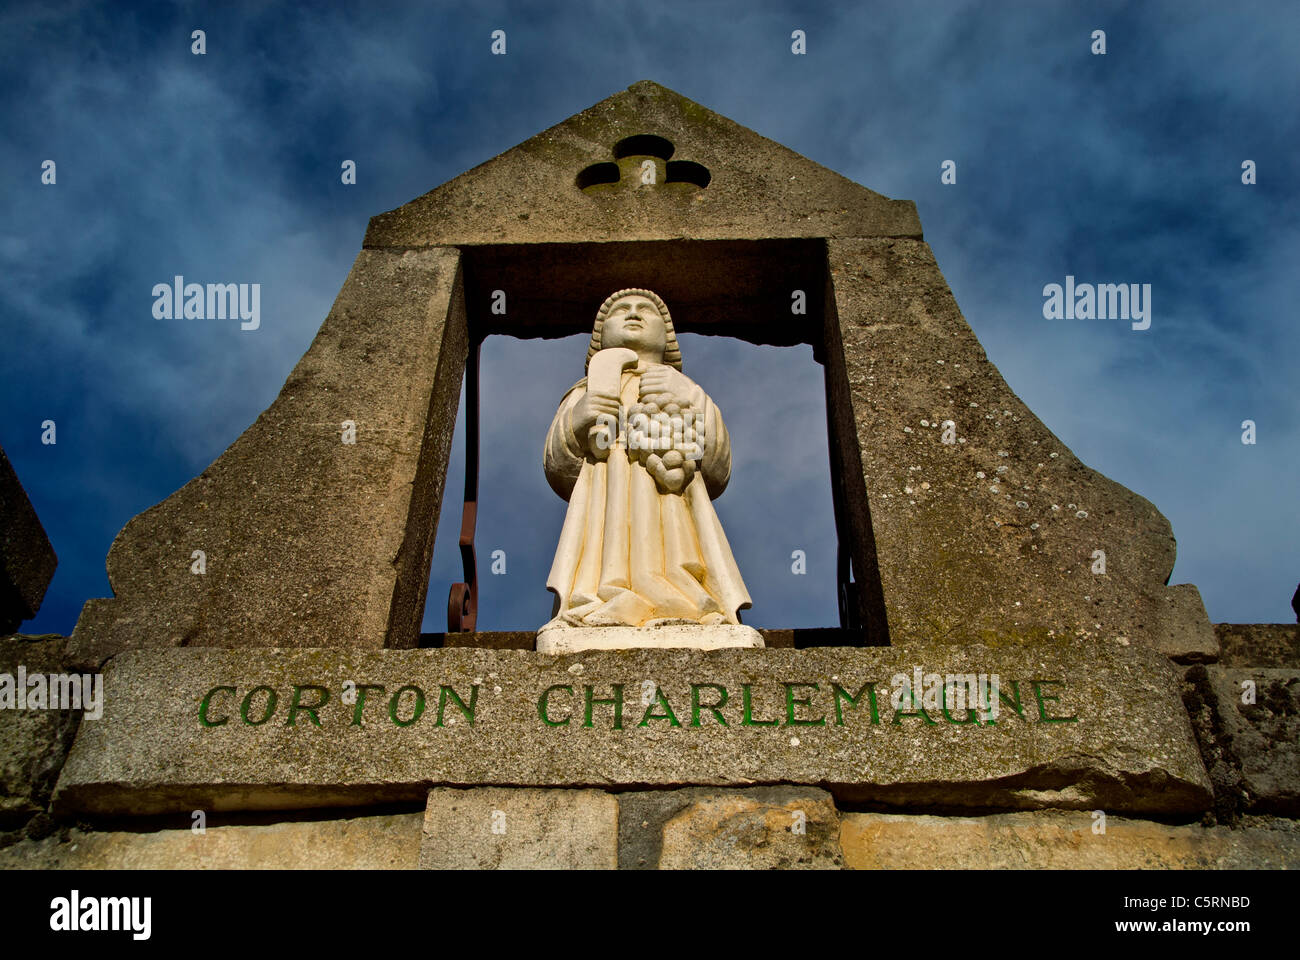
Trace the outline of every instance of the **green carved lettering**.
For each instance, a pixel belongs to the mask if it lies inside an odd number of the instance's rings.
[[[851,708],[856,709],[865,689],[868,695],[871,714],[871,724],[878,724],[879,719],[875,681],[868,681],[861,686],[855,695],[850,695],[837,683],[833,683],[833,689],[836,719],[836,725],[843,725],[842,701],[847,701]]]
[[[552,720],[548,714],[549,697],[553,691],[562,690],[572,694],[574,688],[570,685],[562,685],[558,684],[548,687],[539,697],[537,708],[539,716],[544,723],[549,726],[564,726],[569,724],[570,720],[568,716],[561,720]]]
[[[751,684],[743,684],[742,689],[742,706],[743,710],[742,725],[747,726],[776,726],[780,722],[776,719],[760,720],[754,718],[752,712],[752,701]]]
[[[452,700],[465,718],[471,727],[474,723],[476,702],[479,684],[472,684],[470,700],[467,706],[450,686],[442,685],[440,691],[437,722],[435,726],[441,728],[444,724],[444,710],[448,697]]]
[[[274,690],[268,686],[258,686],[249,691],[243,699],[240,710],[241,717],[247,725],[259,726],[267,722],[274,713],[277,701],[277,696]],[[264,691],[268,694],[268,698],[265,712],[261,720],[250,720],[249,711],[252,699],[259,691]]]
[[[648,705],[642,719],[638,725],[640,727],[646,727],[651,719],[665,719],[670,721],[670,726],[677,727],[681,726],[674,714],[664,693],[661,688],[656,687],[655,702]],[[665,713],[653,713],[655,706],[663,705]]]
[[[405,685],[397,690],[389,700],[388,710],[391,721],[399,727],[406,727],[419,720],[425,709],[425,701],[424,694],[421,688],[415,685]],[[415,704],[412,716],[406,720],[401,720],[398,716],[397,712],[401,695],[408,690],[415,692]]]
[[[589,685],[584,685],[585,697],[585,714],[584,727],[592,727],[593,704],[614,705],[614,722],[613,729],[622,730],[623,684],[612,684],[613,698],[609,699],[594,698],[593,687]]]
[[[808,688],[815,692],[819,691],[819,685],[815,683],[785,683],[787,716],[786,726],[825,726],[825,716],[814,720],[794,717],[795,706],[811,707],[811,696],[800,700],[794,697],[794,688]]]
[[[385,690],[385,686],[381,685],[365,684],[355,686],[356,702],[353,713],[351,725],[362,725],[362,716],[366,701],[367,691],[373,690],[382,694]]]
[[[702,708],[709,710],[721,725],[728,726],[727,722],[719,710],[728,702],[728,692],[724,686],[717,684],[691,684],[692,708],[692,716],[691,727],[700,727],[700,712]],[[712,689],[720,693],[720,698],[716,703],[701,705],[699,691],[706,688]]]
[[[1040,685],[1047,684],[1063,684],[1063,681],[1055,680],[1035,680],[1031,683],[1038,705],[1040,716],[1042,722],[1078,722],[1078,715],[1068,717],[1050,716],[1046,714],[1044,701],[1056,702],[1060,698],[1056,696],[1044,696]]]
[[[233,694],[237,691],[234,686],[218,686],[213,688],[201,699],[199,710],[199,717],[201,725],[205,727],[215,727],[227,724],[229,717],[224,717],[219,720],[209,720],[208,713],[212,696],[220,691],[227,691]]]
[[[1018,681],[1012,680],[1011,685],[1014,699],[1008,698],[1002,691],[1000,683],[998,687],[998,700],[1002,703],[1012,707],[1018,716],[1023,720],[1027,720],[1024,714],[1018,687]],[[997,725],[996,719],[991,716],[986,722],[986,725]]]
[[[315,685],[295,685],[293,696],[285,726],[296,726],[296,713],[303,712],[307,713],[314,725],[320,726],[320,720],[316,712],[328,702],[329,694],[326,688]],[[303,690],[310,690],[317,691],[320,695],[319,702],[309,706],[301,704],[301,695]]]
[[[901,717],[915,717],[924,719],[926,725],[937,725],[937,722],[932,719],[922,704],[917,703],[916,693],[908,687],[908,696],[912,706],[917,707],[916,711],[907,712],[902,709],[903,705],[901,699],[895,710],[892,724],[901,725]]]

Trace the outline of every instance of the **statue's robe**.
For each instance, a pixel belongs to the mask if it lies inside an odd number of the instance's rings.
[[[543,463],[549,484],[569,505],[547,586],[557,597],[552,623],[578,626],[639,625],[666,620],[739,624],[738,610],[752,604],[711,501],[723,492],[730,477],[731,461],[728,435],[717,407],[699,386],[692,382],[691,413],[704,415],[704,449],[693,477],[681,494],[660,493],[654,479],[634,456],[629,458],[623,437],[610,447],[606,461],[584,453],[586,446],[572,430],[572,410],[586,392],[585,377],[565,394],[548,432]],[[638,402],[641,366],[621,372],[620,402],[625,410]]]

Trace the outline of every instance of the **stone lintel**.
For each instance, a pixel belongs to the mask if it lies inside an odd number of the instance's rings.
[[[1152,649],[1114,644],[1035,644],[961,648],[932,642],[904,647],[729,650],[621,650],[550,656],[519,650],[189,649],[130,651],[107,665],[103,719],[83,724],[56,791],[56,809],[72,815],[129,815],[184,810],[288,809],[305,806],[352,806],[420,798],[428,787],[494,785],[622,789],[769,784],[821,784],[840,800],[933,808],[1073,808],[1192,813],[1209,807],[1210,791],[1171,664]],[[938,696],[946,674],[998,677],[997,712]],[[921,677],[919,704],[912,705],[898,683]]]

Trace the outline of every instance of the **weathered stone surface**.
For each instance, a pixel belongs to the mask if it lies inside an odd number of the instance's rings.
[[[1300,869],[1300,824],[1282,821],[1236,828],[1175,825],[1106,816],[1104,834],[1092,831],[1099,821],[1088,812],[1038,811],[971,817],[912,816],[869,813],[844,813],[841,840],[846,866],[856,869],[994,869],[1113,869],[1117,870],[1218,869]]]
[[[1085,641],[1124,639],[1178,652],[1196,651],[1203,641],[1183,635],[1200,616],[1189,595],[1170,603],[1165,585],[1174,564],[1175,545],[1168,522],[1150,502],[1083,465],[1018,399],[992,364],[962,316],[927,244],[910,239],[832,239],[828,243],[832,292],[828,297],[828,378],[832,416],[847,402],[853,419],[832,423],[836,432],[855,432],[861,463],[845,463],[846,494],[856,513],[852,535],[855,571],[870,587],[877,566],[884,597],[868,597],[868,609],[882,602],[893,641],[944,637],[952,642],[1034,640],[1065,636]],[[1105,573],[1092,573],[1097,549],[1105,552]],[[954,423],[953,443],[942,442],[946,421]],[[843,343],[843,367],[835,360],[836,343]]]
[[[420,646],[432,648],[476,648],[534,650],[537,631],[463,631],[461,632],[423,634]]]
[[[486,787],[464,790],[441,788],[430,790],[424,820],[419,866],[426,869],[615,869],[618,864],[619,805],[613,795],[597,790],[545,789]]]
[[[1155,629],[1150,635],[1155,648],[1179,664],[1204,663],[1218,660],[1220,653],[1219,640],[1209,619],[1197,586],[1190,584],[1169,586],[1156,594],[1157,601],[1163,608]]]
[[[396,210],[372,218],[365,240],[366,247],[730,238],[853,236],[920,236],[921,228],[912,202],[889,200],[655,83],[644,80],[549,129]],[[622,181],[587,192],[578,187],[577,176],[591,165],[615,161],[614,144],[631,135],[652,135],[668,139],[673,147],[669,162],[690,161],[708,168],[713,177],[705,188],[676,181],[662,159],[640,151],[618,160]],[[641,164],[648,159],[656,165],[656,184],[638,186]]]
[[[793,786],[721,791],[705,788],[619,794],[619,865],[621,869],[839,869],[842,863],[839,845],[840,819],[831,794],[815,787]]]
[[[69,830],[65,837],[51,836],[39,841],[25,840],[0,851],[0,869],[385,869],[414,869],[418,860],[422,814],[417,812],[333,820],[286,822],[264,825],[208,826],[204,835],[188,829],[167,829],[149,832]]]
[[[115,540],[108,557],[108,574],[116,599],[89,600],[73,634],[71,649],[80,662],[93,665],[126,648],[163,646],[306,646],[327,630],[339,646],[416,646],[467,345],[456,250],[433,249],[421,251],[362,251],[319,333],[270,408],[208,469],[162,503],[132,519]],[[342,443],[344,420],[356,423],[356,444]],[[191,572],[196,549],[206,553],[206,574]]]
[[[191,649],[131,651],[110,662],[105,674],[104,719],[83,725],[54,797],[56,810],[105,814],[327,806],[418,799],[429,786],[743,786],[759,783],[820,783],[842,799],[939,806],[1065,807],[1199,812],[1211,797],[1170,663],[1156,652],[1134,645],[1052,643],[965,648],[933,643],[877,649],[601,651],[556,658],[522,651],[303,649],[252,652]],[[969,722],[964,712],[893,711],[888,700],[892,677],[913,672],[998,675],[1003,697],[995,724]],[[383,685],[352,704],[342,701],[348,683]],[[415,716],[417,693],[407,685],[419,685],[425,700],[420,720],[401,727]],[[207,717],[212,726],[200,725],[200,701],[212,690]],[[622,684],[622,720],[616,729],[614,699]],[[586,725],[587,687],[592,698],[590,727]],[[323,699],[315,724],[307,711]]]
[[[1233,822],[1241,812],[1300,815],[1300,669],[1222,667],[1213,665],[1189,669],[1185,697],[1215,792],[1215,811],[1221,821]]]
[[[35,616],[57,566],[57,558],[37,515],[4,450],[0,447],[0,635],[16,631],[21,622]]]
[[[1226,667],[1283,667],[1300,668],[1300,631],[1297,624],[1225,624],[1214,624],[1214,629],[1221,646],[1220,665]]]
[[[71,745],[79,718],[79,712],[66,710],[0,708],[0,830],[17,826],[46,808],[60,769]],[[28,674],[52,674],[66,671],[65,638],[31,639],[16,636],[0,638],[0,673],[15,677],[19,666],[25,666]]]

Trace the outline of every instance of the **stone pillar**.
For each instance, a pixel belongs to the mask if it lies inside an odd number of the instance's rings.
[[[417,645],[429,569],[467,350],[467,328],[458,250],[436,246],[421,250],[362,250],[318,335],[270,408],[195,480],[128,523],[110,548],[107,565],[114,598],[87,601],[69,647],[77,662],[91,666],[127,648],[170,646],[408,647]],[[344,421],[355,423],[355,443],[344,443]],[[205,572],[197,573],[199,550]]]
[[[926,640],[997,643],[1064,637],[1072,639],[1139,639],[1173,656],[1193,659],[1214,656],[1218,646],[1196,590],[1167,588],[1176,548],[1169,523],[1149,501],[1082,464],[1030,411],[1009,388],[964,320],[927,244],[919,240],[851,238],[827,241],[833,303],[827,305],[843,347],[845,380],[870,509],[870,523],[891,641]],[[1098,550],[1105,553],[1105,573],[1095,572]]]

